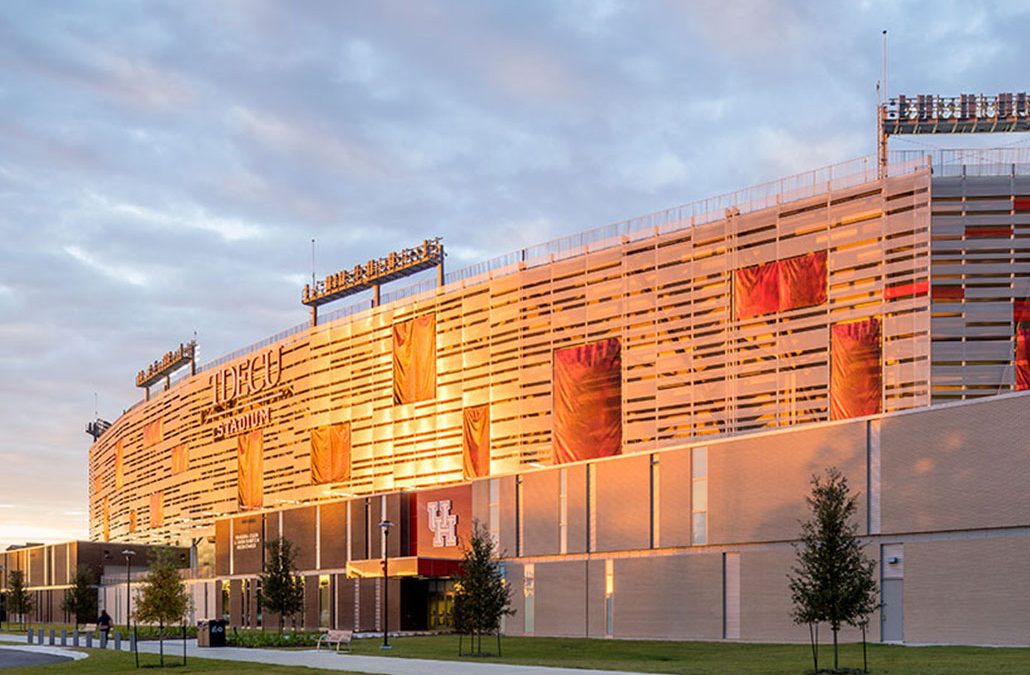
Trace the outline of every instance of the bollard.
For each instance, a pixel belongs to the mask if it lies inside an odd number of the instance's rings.
[[[31,645],[33,641],[33,631],[31,628],[27,630],[27,643]]]
[[[93,637],[93,633],[91,632],[87,632],[86,635],[86,648],[92,648]]]
[[[55,634],[56,636],[55,629],[50,628],[49,633],[49,645],[54,647],[55,643]]]
[[[121,651],[121,635],[120,631],[115,631],[114,636],[114,651]]]
[[[67,645],[67,629],[62,629],[61,632],[61,640],[60,645],[63,647]]]
[[[137,650],[137,645],[136,632],[132,631],[129,635],[129,651],[135,653]]]
[[[43,627],[38,629],[37,640],[37,644],[42,645],[43,645],[44,639],[44,631]]]
[[[77,628],[73,630],[73,647],[79,647],[79,632]]]

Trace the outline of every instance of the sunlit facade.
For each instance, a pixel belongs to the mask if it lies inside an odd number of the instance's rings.
[[[425,285],[322,317],[189,374],[126,411],[90,449],[90,535],[95,541],[174,542],[198,547],[194,591],[203,615],[227,614],[236,625],[261,624],[256,587],[264,543],[280,534],[298,542],[307,595],[306,624],[376,629],[384,538],[376,524],[386,516],[396,525],[387,545],[397,563],[390,600],[399,625],[416,630],[444,625],[454,562],[474,517],[488,527],[510,558],[505,568],[519,611],[504,627],[511,634],[800,640],[786,615],[785,577],[810,475],[839,465],[863,494],[863,529],[877,553],[901,560],[956,529],[971,542],[999,528],[1026,526],[1012,497],[1010,518],[993,514],[974,490],[992,472],[971,454],[981,435],[954,421],[992,420],[990,433],[1013,433],[1030,379],[1023,319],[1030,288],[1030,168],[996,153],[988,160],[932,168],[925,157],[900,158],[882,180],[868,162],[837,166],[534,247],[441,278],[441,285]],[[904,587],[904,617],[885,610],[883,639],[992,642],[994,633],[920,622],[919,581]],[[1022,474],[1021,449],[1002,443],[1002,481]],[[883,564],[885,599],[916,571]],[[966,506],[931,509],[946,493]]]

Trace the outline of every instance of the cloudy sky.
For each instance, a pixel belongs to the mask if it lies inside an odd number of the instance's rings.
[[[86,536],[87,423],[98,395],[100,416],[113,420],[140,396],[134,372],[196,331],[205,362],[307,319],[299,291],[311,271],[310,239],[316,238],[319,276],[435,235],[444,236],[453,269],[551,238],[871,153],[875,143],[875,83],[880,75],[880,30],[890,29],[891,92],[952,94],[1025,90],[1027,3],[919,2],[851,3],[597,0],[483,2],[378,0],[374,2],[153,1],[53,2],[5,0],[0,10],[0,545]],[[948,137],[919,137],[894,147],[954,146]],[[1022,142],[1017,136],[985,139],[993,145]]]

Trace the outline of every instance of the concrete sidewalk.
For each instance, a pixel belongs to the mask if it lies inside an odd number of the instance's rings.
[[[337,654],[331,651],[254,649],[250,648],[197,648],[195,640],[186,640],[187,658],[205,658],[244,662],[341,670],[382,675],[643,675],[621,671],[607,671],[501,664],[478,661],[451,661]],[[164,640],[165,657],[171,659],[182,658],[183,640]],[[155,642],[148,641],[139,643],[140,653],[157,654],[160,646]],[[26,637],[0,635],[0,641],[26,644]],[[123,650],[127,649],[128,641],[123,641]]]

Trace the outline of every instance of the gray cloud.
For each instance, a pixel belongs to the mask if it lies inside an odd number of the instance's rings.
[[[138,398],[133,372],[197,330],[205,361],[305,320],[299,286],[310,273],[310,238],[316,238],[319,275],[437,234],[449,242],[453,268],[548,239],[874,151],[874,84],[880,76],[880,29],[891,29],[891,91],[991,92],[1022,87],[1025,10],[1010,3],[938,3],[930,14],[918,3],[740,2],[574,2],[466,3],[389,1],[373,3],[247,1],[68,3],[44,6],[27,0],[0,4],[0,451],[5,474],[0,521],[0,545],[30,536],[84,536],[87,437],[82,431],[98,392],[101,415],[112,419]]]

